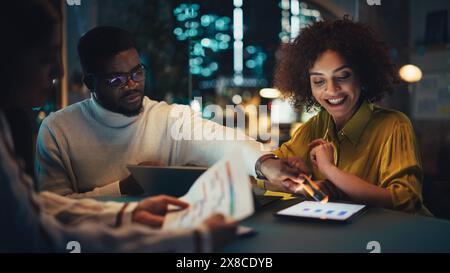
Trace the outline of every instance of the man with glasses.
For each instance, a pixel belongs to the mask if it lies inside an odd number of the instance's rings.
[[[186,106],[154,101],[144,96],[145,78],[145,66],[141,63],[136,46],[130,34],[125,30],[114,27],[97,27],[85,34],[79,41],[78,50],[84,74],[84,82],[91,91],[91,98],[72,105],[54,113],[44,120],[39,132],[36,155],[36,175],[40,189],[55,192],[64,196],[78,197],[136,195],[143,191],[125,167],[129,164],[145,164],[149,162],[156,162],[166,165],[195,165],[210,166],[223,157],[228,150],[239,148],[243,153],[248,174],[263,176],[282,190],[284,180],[295,180],[299,172],[298,168],[290,168],[287,164],[262,151],[260,143],[250,140],[241,133],[208,120],[204,120]],[[203,139],[178,137],[187,132],[193,136],[200,131]],[[221,138],[228,135],[235,135],[234,139],[228,140]],[[184,113],[181,117],[172,113]]]

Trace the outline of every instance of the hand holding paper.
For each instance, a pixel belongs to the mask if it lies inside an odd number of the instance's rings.
[[[248,175],[244,168],[241,152],[238,150],[232,152],[206,171],[192,186],[186,195],[180,198],[182,200],[191,204],[187,209],[171,213],[167,215],[163,225],[163,229],[168,229],[189,228],[200,224],[211,215],[215,213],[223,214],[227,219],[238,221],[243,219],[253,214],[254,210],[252,191]]]

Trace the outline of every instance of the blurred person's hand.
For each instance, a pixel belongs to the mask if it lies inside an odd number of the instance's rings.
[[[207,226],[210,233],[213,252],[219,250],[232,241],[237,238],[237,223],[228,221],[225,218],[222,214],[215,214],[204,220],[203,224]]]
[[[165,195],[157,195],[159,196],[151,197],[147,198],[141,201],[133,212],[132,217],[132,221],[138,223],[158,228],[162,226],[165,216],[168,211],[168,205],[174,205],[182,209],[188,208],[189,204],[174,197]]]

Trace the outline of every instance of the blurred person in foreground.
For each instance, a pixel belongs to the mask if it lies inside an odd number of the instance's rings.
[[[2,223],[0,229],[0,252],[65,252],[69,241],[79,241],[82,252],[100,251],[107,252],[204,252],[218,250],[235,237],[236,224],[227,222],[222,215],[213,215],[201,225],[192,229],[169,231],[162,231],[158,229],[162,224],[169,204],[184,208],[189,205],[170,196],[158,196],[131,203],[100,202],[90,199],[70,199],[50,192],[34,193],[31,177],[26,174],[24,161],[16,154],[10,127],[3,113],[12,109],[29,108],[42,105],[53,88],[52,81],[63,74],[60,60],[61,40],[61,23],[59,15],[49,1],[41,0],[26,0],[22,1],[6,1],[2,6],[0,20],[3,35],[9,38],[2,44],[1,57],[1,72],[5,77],[5,83],[0,94],[0,212]]]

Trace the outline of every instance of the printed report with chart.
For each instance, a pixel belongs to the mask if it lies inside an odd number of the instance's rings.
[[[234,150],[210,168],[196,180],[186,195],[180,198],[180,199],[189,203],[190,205],[187,209],[175,212],[169,213],[166,218],[162,228],[166,230],[192,227],[201,223],[212,214],[217,213],[222,213],[227,219],[238,221],[243,219],[253,214],[254,210],[253,198],[249,176],[244,168],[245,164],[243,161],[241,152],[238,150]]]

